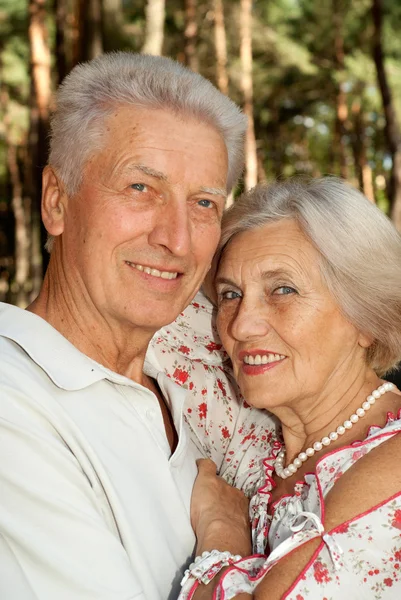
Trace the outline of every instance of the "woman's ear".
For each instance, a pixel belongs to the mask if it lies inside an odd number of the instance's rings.
[[[365,349],[369,348],[374,342],[374,338],[370,335],[363,333],[359,333],[359,335],[358,342],[361,347]]]
[[[65,211],[67,207],[68,197],[65,191],[63,184],[53,169],[49,165],[44,168],[42,179],[42,203],[41,207],[42,215],[42,219],[45,227],[49,234],[53,236],[57,236],[64,232]]]

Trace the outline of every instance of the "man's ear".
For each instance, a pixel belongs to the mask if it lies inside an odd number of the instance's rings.
[[[65,215],[68,201],[68,197],[65,191],[63,184],[51,166],[47,165],[44,169],[42,179],[42,205],[41,203],[42,219],[45,227],[49,234],[53,236],[57,236],[64,232],[65,219]]]

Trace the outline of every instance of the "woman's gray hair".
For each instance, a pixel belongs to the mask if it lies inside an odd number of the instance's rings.
[[[393,367],[401,360],[401,236],[387,217],[362,194],[342,180],[332,177],[315,179],[296,178],[267,185],[261,185],[242,195],[226,212],[223,218],[221,239],[215,259],[214,274],[226,246],[238,233],[284,219],[294,220],[320,253],[321,259],[321,271],[327,287],[345,316],[358,330],[371,337],[373,341],[367,352],[367,362],[380,376]]]
[[[236,104],[217,90],[208,80],[166,57],[142,55],[126,52],[116,52],[103,55],[89,62],[76,66],[61,84],[56,97],[57,108],[51,122],[51,129],[49,162],[63,181],[68,194],[75,194],[81,182],[84,165],[90,154],[101,148],[102,139],[101,135],[106,117],[119,105],[130,105],[142,108],[157,109],[167,108],[182,115],[194,117],[211,125],[222,135],[228,152],[228,167],[227,190],[231,190],[243,170],[243,150],[247,119]]]

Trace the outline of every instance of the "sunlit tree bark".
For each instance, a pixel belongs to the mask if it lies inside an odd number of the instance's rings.
[[[77,37],[74,63],[90,60],[97,57],[103,53],[102,22],[102,4],[101,0],[78,0],[76,6]]]
[[[164,35],[165,11],[165,0],[147,0],[146,11],[146,33],[145,42],[142,49],[143,54],[161,55],[162,51]]]
[[[385,127],[385,133],[389,150],[392,158],[392,166],[388,191],[391,208],[391,216],[397,229],[401,232],[401,131],[397,120],[391,91],[387,78],[384,62],[384,55],[382,43],[382,23],[383,19],[382,6],[382,0],[373,0],[372,9],[372,13],[374,26],[373,49],[373,53],[374,61],[376,66],[377,76],[381,93],[386,124]]]
[[[353,123],[352,140],[352,147],[354,156],[354,160],[360,188],[361,188],[366,196],[373,202],[375,202],[372,168],[369,164],[367,157],[366,137],[365,128],[365,121],[360,98],[355,98],[352,104],[351,110]]]
[[[185,63],[190,69],[196,72],[199,70],[199,64],[196,45],[198,32],[197,13],[197,0],[185,0],[185,27],[184,31],[185,45],[184,49],[185,55]]]
[[[31,263],[34,292],[39,291],[42,277],[42,267],[46,266],[47,254],[43,248],[46,237],[46,233],[41,223],[40,213],[41,191],[41,178],[42,170],[47,161],[48,148],[47,141],[49,126],[49,112],[51,92],[51,58],[46,21],[47,14],[45,0],[29,0],[29,37],[31,86],[32,90],[30,112],[29,151],[25,168],[25,177],[24,186],[28,195],[32,201],[32,242]]]
[[[227,61],[227,48],[223,0],[214,0],[213,4],[214,10],[214,35],[216,59],[216,78],[218,87],[223,94],[228,94],[228,84]]]
[[[335,65],[338,78],[336,101],[335,143],[334,151],[337,161],[340,175],[345,179],[349,177],[345,139],[347,131],[348,113],[347,98],[344,86],[345,60],[344,49],[343,27],[344,11],[344,4],[343,0],[333,0],[334,47],[335,57]]]
[[[10,299],[18,306],[25,308],[29,302],[29,292],[31,291],[30,272],[30,206],[26,206],[24,203],[22,182],[17,157],[17,144],[12,135],[10,120],[7,110],[9,103],[9,96],[6,87],[3,85],[0,91],[0,104],[4,134],[6,146],[6,163],[11,189],[11,205],[15,223],[14,274],[11,286],[11,292]]]
[[[241,85],[244,102],[244,111],[248,118],[248,127],[246,136],[245,153],[245,185],[247,189],[254,187],[257,182],[257,173],[258,169],[257,162],[257,155],[253,111],[253,93],[252,70],[252,0],[241,0],[240,23],[240,44],[241,66],[242,70],[241,77]]]
[[[66,25],[68,13],[68,4],[67,0],[53,0],[53,9],[54,13],[56,30],[55,41],[55,57],[56,67],[57,83],[60,83],[66,75],[68,71],[67,57],[66,38],[65,34],[66,30]]]

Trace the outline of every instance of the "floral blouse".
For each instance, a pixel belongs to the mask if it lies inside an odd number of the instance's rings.
[[[371,427],[365,440],[335,450],[327,454],[317,463],[316,472],[305,475],[304,480],[296,484],[294,496],[285,496],[273,505],[272,516],[266,514],[273,482],[271,477],[272,465],[282,445],[277,443],[268,457],[263,461],[264,467],[259,489],[251,501],[250,507],[255,555],[242,560],[228,570],[221,580],[215,596],[217,600],[229,600],[241,592],[252,593],[263,578],[279,560],[307,541],[317,537],[321,537],[321,544],[292,586],[282,598],[289,600],[330,600],[340,598],[356,600],[398,600],[401,596],[401,490],[371,509],[341,524],[327,533],[324,528],[324,500],[336,481],[363,456],[393,436],[401,433],[401,409],[397,417],[389,412],[387,423],[383,428]],[[265,542],[268,548],[266,557]]]
[[[153,338],[148,350],[147,359],[188,391],[184,415],[199,456],[212,459],[217,465],[219,474],[229,483],[243,490],[249,497],[255,492],[260,473],[261,460],[271,451],[273,442],[277,437],[278,426],[275,418],[267,412],[249,406],[241,396],[233,377],[229,359],[221,344],[215,325],[215,309],[209,301],[200,291],[189,306],[172,324],[161,329]]]

